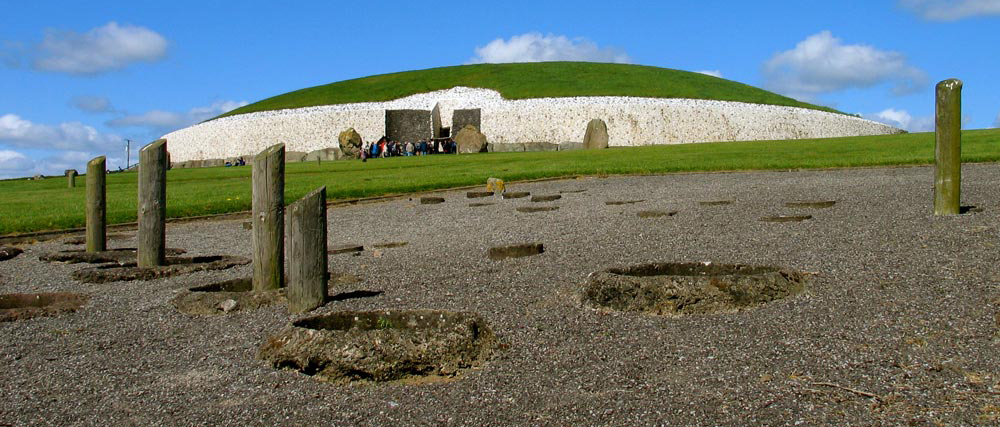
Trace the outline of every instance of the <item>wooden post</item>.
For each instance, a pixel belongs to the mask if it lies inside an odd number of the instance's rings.
[[[86,252],[101,252],[106,250],[106,159],[103,155],[95,158],[88,162],[86,178],[86,206],[85,210],[86,220]]]
[[[284,144],[277,144],[266,149],[255,156],[252,167],[252,201],[253,237],[252,241],[253,255],[253,271],[252,290],[259,291],[277,289],[283,286],[284,266],[284,188],[285,150]]]
[[[76,177],[79,173],[74,169],[69,169],[64,171],[67,178],[67,182],[68,188],[75,188],[76,181]]]
[[[160,139],[143,147],[140,151],[140,158],[138,174],[138,206],[137,261],[139,267],[150,267],[161,266],[165,264],[165,236],[166,202],[167,140]]]
[[[934,201],[934,215],[954,215],[960,213],[961,175],[961,96],[962,82],[957,79],[948,79],[938,83],[936,87],[936,115],[935,138],[935,153],[936,159]]]
[[[287,295],[290,313],[304,313],[321,306],[326,303],[328,273],[327,240],[326,188],[321,187],[289,206],[289,231],[288,235],[289,265]]]

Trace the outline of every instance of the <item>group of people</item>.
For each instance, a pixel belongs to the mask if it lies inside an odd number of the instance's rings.
[[[453,154],[457,152],[457,143],[451,138],[442,139],[438,138],[429,140],[425,139],[417,142],[408,141],[403,143],[393,141],[384,136],[376,142],[364,143],[358,156],[364,161],[369,158],[439,154]]]

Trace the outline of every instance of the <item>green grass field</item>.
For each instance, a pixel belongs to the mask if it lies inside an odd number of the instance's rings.
[[[819,168],[933,163],[934,133],[805,140],[740,142],[613,148],[608,150],[457,155],[376,159],[363,163],[357,160],[316,163],[289,163],[286,168],[286,204],[320,186],[327,185],[328,199],[347,199],[473,185],[484,185],[487,178],[496,177],[510,181],[578,175],[655,174],[672,172]],[[54,177],[39,181],[15,180],[0,181],[0,234],[79,227],[84,226],[85,177],[77,178],[77,188],[66,188],[66,178]],[[251,201],[251,167],[228,168],[176,169],[168,172],[168,217],[186,217],[249,210]],[[136,221],[136,172],[125,172],[108,175],[108,224]],[[1000,129],[963,131],[963,162],[1000,161]]]
[[[629,96],[659,98],[683,98],[730,101],[801,107],[833,112],[839,111],[805,103],[761,89],[740,83],[692,72],[638,65],[574,62],[542,62],[538,63],[485,64],[445,67],[372,76],[303,89],[276,96],[234,110],[219,117],[262,111],[346,103],[387,101],[415,94],[461,86],[495,89],[507,99],[584,96]]]

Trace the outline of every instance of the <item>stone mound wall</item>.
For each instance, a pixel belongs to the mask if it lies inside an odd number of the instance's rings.
[[[903,133],[897,128],[851,116],[801,108],[720,101],[626,97],[580,97],[507,100],[494,90],[457,87],[451,89],[414,95],[387,102],[356,103],[262,112],[227,117],[198,124],[166,135],[172,160],[178,162],[252,155],[276,143],[285,143],[288,151],[309,152],[338,146],[337,135],[347,128],[354,128],[366,142],[376,140],[386,133],[386,110],[431,110],[438,107],[442,127],[451,127],[454,110],[479,109],[482,132],[491,144],[537,145],[579,147],[590,119],[603,119],[607,124],[610,147],[703,142],[816,138]],[[428,129],[433,128],[428,116]]]

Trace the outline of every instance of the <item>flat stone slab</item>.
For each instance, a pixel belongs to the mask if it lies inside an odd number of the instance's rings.
[[[103,265],[77,270],[72,275],[73,279],[86,283],[103,283],[119,281],[150,280],[201,271],[227,269],[239,265],[251,264],[251,260],[243,257],[227,256],[198,256],[194,257],[168,257],[166,261],[167,265],[155,267],[139,267],[134,263],[127,263],[119,265]]]
[[[530,192],[505,192],[501,195],[503,199],[513,199],[522,198],[530,196]]]
[[[0,246],[0,261],[3,261],[11,259],[23,253],[23,251],[21,248],[10,246]]]
[[[0,295],[0,322],[23,320],[43,316],[53,316],[62,313],[73,312],[79,309],[89,300],[89,296],[75,293],[35,293],[33,294],[8,294]]]
[[[557,206],[538,206],[534,207],[528,206],[523,207],[516,207],[516,211],[524,213],[531,213],[551,211],[557,210],[560,208]]]
[[[560,194],[575,193],[581,193],[587,191],[586,189],[575,189],[571,190],[563,190],[559,191]]]
[[[756,266],[732,264],[694,263],[652,263],[604,270],[593,273],[588,277],[580,293],[582,305],[594,308],[672,316],[718,313],[729,313],[763,304],[800,293],[804,290],[805,276],[799,272],[772,266]]]
[[[763,222],[799,222],[808,220],[812,218],[812,215],[777,215],[775,216],[771,216],[761,217],[759,220]]]
[[[441,197],[422,197],[419,199],[419,203],[423,205],[432,204],[439,204],[445,202],[445,199]]]
[[[475,203],[469,203],[468,206],[471,207],[481,207],[494,205],[497,203],[491,202],[479,202]]]
[[[361,252],[365,249],[363,245],[351,244],[341,244],[332,246],[328,250],[328,254],[335,254],[354,253]]]
[[[783,205],[786,207],[793,208],[812,208],[817,209],[830,208],[836,204],[836,200],[806,200],[804,201],[797,201],[787,202]]]
[[[605,204],[608,205],[622,205],[635,204],[640,203],[646,201],[644,200],[622,200],[620,201],[606,201]]]
[[[192,288],[181,293],[171,300],[171,304],[180,312],[192,315],[223,315],[231,312],[253,310],[268,306],[287,303],[285,288],[255,293],[252,289],[252,278],[239,278]]]
[[[498,340],[483,318],[476,313],[427,310],[406,311],[345,311],[304,318],[293,323],[278,333],[268,338],[259,350],[258,357],[277,367],[290,368],[323,380],[341,383],[356,381],[384,382],[431,376],[450,377],[457,375],[464,369],[481,366],[491,357],[498,345]]]
[[[531,202],[548,202],[557,200],[562,198],[562,195],[557,194],[555,195],[537,195],[531,197]]]
[[[100,264],[105,263],[117,263],[122,264],[136,261],[137,253],[137,248],[119,248],[106,251],[89,253],[84,250],[69,250],[50,253],[39,256],[40,260],[49,262],[80,263]],[[171,256],[176,256],[186,253],[185,249],[171,248],[166,248],[166,255]]]
[[[469,198],[479,198],[490,197],[494,195],[494,193],[493,192],[481,191],[471,191],[466,193],[466,197]]]
[[[378,249],[382,249],[397,248],[402,247],[408,245],[409,242],[403,241],[398,242],[388,242],[373,244],[372,247]]]
[[[655,210],[645,210],[637,213],[638,218],[655,218],[667,216],[667,217],[676,215],[679,212],[675,211]]]
[[[544,252],[544,247],[542,243],[530,243],[526,244],[516,244],[489,248],[487,255],[491,260],[498,260],[536,255],[540,254]]]

